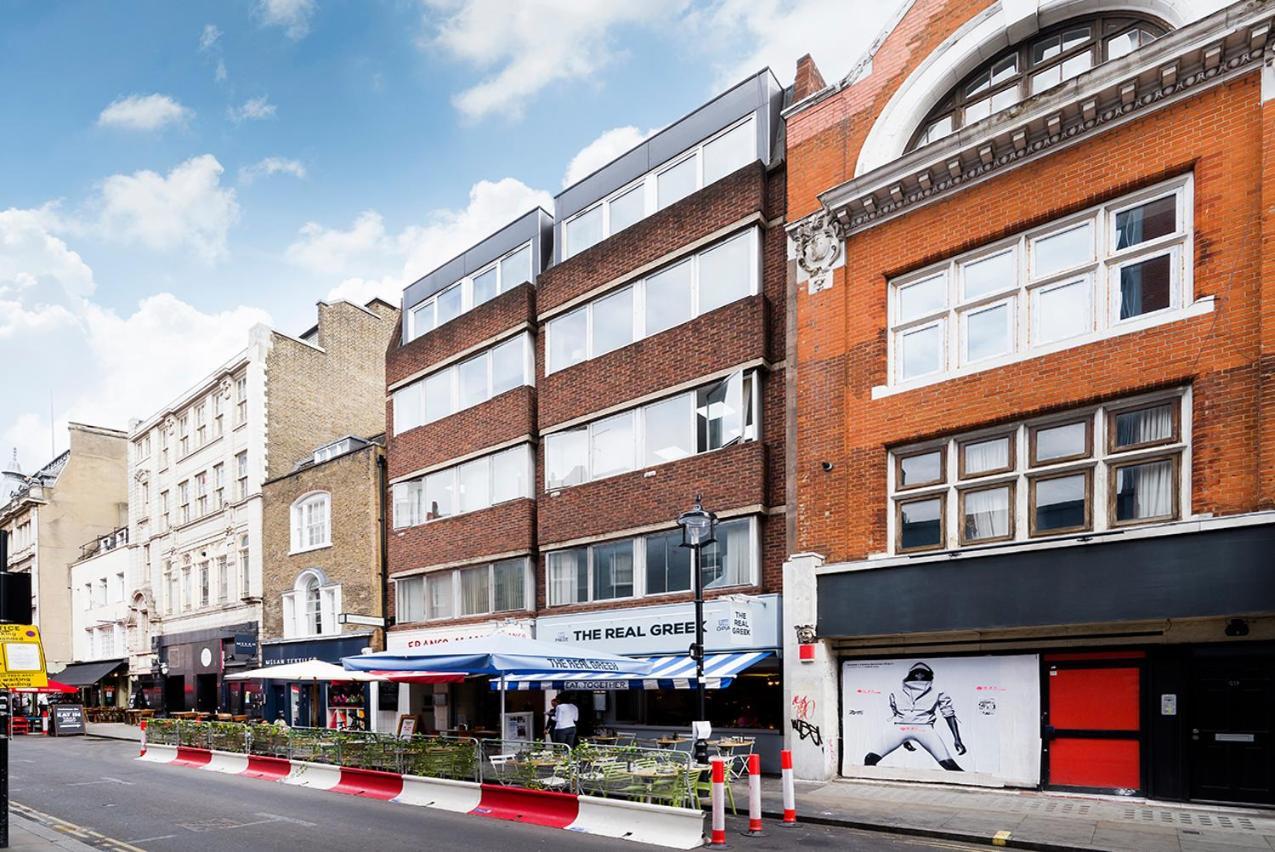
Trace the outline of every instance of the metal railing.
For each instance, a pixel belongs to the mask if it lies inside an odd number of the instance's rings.
[[[426,777],[450,779],[695,807],[705,768],[695,766],[689,752],[667,749],[583,743],[574,748],[555,742],[416,735],[407,739],[379,733],[342,731],[320,728],[287,728],[273,725],[158,719],[150,720],[146,738],[150,744],[181,746],[391,772]]]

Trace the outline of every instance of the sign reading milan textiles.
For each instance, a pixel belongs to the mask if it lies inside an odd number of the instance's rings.
[[[1039,782],[1041,753],[1038,655],[972,657],[930,657],[846,661],[842,663],[843,774],[849,776],[1035,786]]]

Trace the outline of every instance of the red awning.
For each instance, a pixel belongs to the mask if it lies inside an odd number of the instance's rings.
[[[373,671],[372,673],[395,683],[424,684],[464,682],[468,674],[461,673],[417,672],[387,671]]]
[[[78,692],[78,687],[68,685],[50,678],[46,687],[40,688],[17,688],[12,691],[20,693],[65,693],[69,694]]]

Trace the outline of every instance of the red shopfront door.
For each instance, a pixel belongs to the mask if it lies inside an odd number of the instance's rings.
[[[1043,659],[1045,700],[1044,727],[1044,763],[1046,783],[1048,787],[1134,794],[1143,791],[1143,738],[1141,720],[1141,688],[1145,655],[1141,652],[1100,652],[1047,654]]]

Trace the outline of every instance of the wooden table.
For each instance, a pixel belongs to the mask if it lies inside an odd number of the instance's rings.
[[[618,742],[619,736],[612,736],[600,735],[587,738],[587,741],[602,745],[613,745]]]
[[[645,767],[631,769],[630,774],[641,781],[646,789],[645,799],[648,803],[653,797],[653,788],[656,781],[664,779],[676,779],[679,773],[677,768]]]
[[[753,741],[744,739],[723,738],[721,739],[708,741],[708,744],[720,748],[738,748],[747,747]]]
[[[681,743],[690,742],[690,738],[676,737],[663,737],[655,739],[655,741],[661,748],[669,748]]]

